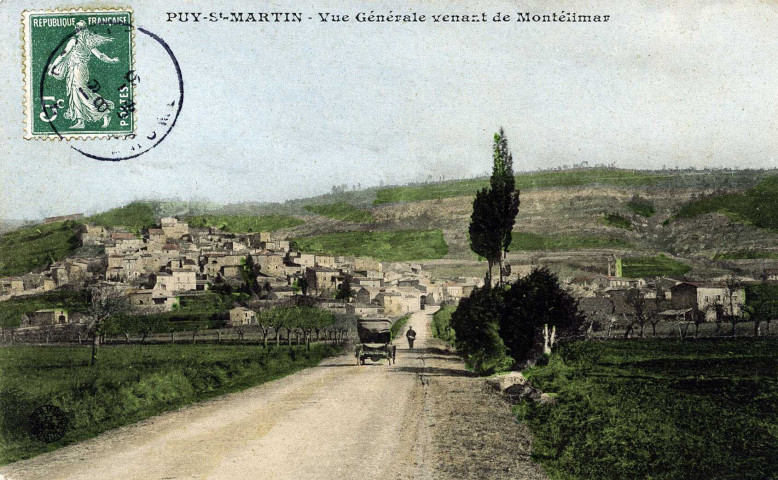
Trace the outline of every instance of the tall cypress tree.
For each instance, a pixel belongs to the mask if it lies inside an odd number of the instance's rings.
[[[472,251],[488,260],[489,266],[486,283],[491,284],[493,265],[499,265],[499,274],[500,284],[503,280],[503,261],[508,251],[512,239],[511,234],[519,206],[519,193],[515,188],[515,182],[512,163],[512,155],[508,147],[507,140],[504,131],[501,127],[494,137],[493,156],[493,168],[489,187],[485,188],[478,192],[474,201],[469,231]]]

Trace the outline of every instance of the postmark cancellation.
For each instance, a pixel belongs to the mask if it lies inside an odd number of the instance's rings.
[[[133,134],[135,129],[134,45],[133,11],[128,8],[100,8],[45,11],[26,11],[22,13],[25,128],[25,138],[66,139],[108,138]]]

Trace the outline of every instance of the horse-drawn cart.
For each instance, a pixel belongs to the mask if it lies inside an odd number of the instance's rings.
[[[391,344],[391,321],[387,319],[359,319],[357,325],[357,331],[360,342],[355,348],[355,354],[357,365],[364,365],[366,359],[368,358],[374,362],[387,358],[390,365],[395,362],[396,354],[396,346]]]

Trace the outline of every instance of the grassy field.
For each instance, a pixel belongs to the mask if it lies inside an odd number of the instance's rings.
[[[660,255],[649,257],[627,257],[622,259],[622,273],[624,277],[638,278],[666,276],[682,276],[690,270],[689,266],[660,254]]]
[[[356,208],[350,204],[343,202],[329,204],[309,205],[304,206],[305,210],[315,214],[343,221],[361,223],[370,223],[374,221],[373,215],[368,211]]]
[[[612,214],[607,214],[600,220],[604,225],[609,226],[620,228],[627,230],[633,230],[632,226],[629,220],[619,214],[611,213]]]
[[[542,463],[552,479],[706,479],[778,479],[778,339],[711,339],[694,341],[661,340],[618,342],[578,342],[561,347],[544,367],[533,367],[524,372],[533,385],[556,396],[557,404],[519,404],[514,410],[520,419],[528,424],[534,435],[533,459]]]
[[[295,239],[296,247],[304,252],[340,255],[366,256],[381,261],[406,261],[442,258],[449,251],[441,230],[420,231],[416,230],[405,230],[403,231],[361,231],[333,233]]]
[[[42,267],[71,255],[79,246],[80,242],[79,233],[80,224],[68,221],[44,225],[37,225],[18,229],[0,236],[0,276],[20,275]]]
[[[264,348],[250,345],[171,345],[102,347],[97,367],[89,367],[90,348],[64,347],[7,347],[0,349],[0,465],[25,458],[94,436],[106,430],[135,422],[162,412],[224,393],[241,390],[317,364],[322,358],[336,353],[337,349],[330,345],[314,344],[309,351],[302,346]],[[69,429],[61,440],[47,445],[31,437],[27,418],[36,407],[48,404],[61,408],[69,418]]]
[[[595,248],[627,248],[633,246],[630,243],[619,239],[604,237],[594,237],[570,235],[544,235],[520,232],[512,232],[511,250],[532,251],[556,251]]]
[[[185,219],[192,227],[215,227],[227,232],[253,233],[254,232],[268,232],[286,228],[290,228],[304,223],[305,222],[292,216],[282,215],[267,215],[263,216],[243,215],[199,215]]]
[[[613,169],[609,168],[594,168],[592,169],[520,174],[516,176],[516,188],[521,190],[539,188],[579,186],[600,184],[624,186],[651,185],[666,179],[670,174],[642,171]],[[378,190],[374,204],[401,202],[407,202],[464,196],[474,196],[478,190],[488,185],[488,178],[481,178],[428,184],[391,187]]]
[[[749,223],[761,228],[778,229],[778,217],[775,213],[775,205],[778,205],[778,176],[773,176],[764,180],[756,186],[741,194],[735,193],[713,195],[694,200],[684,205],[676,214],[676,218],[687,218],[702,214],[716,212],[722,213],[734,220]]]
[[[447,305],[441,307],[438,311],[434,313],[431,325],[431,329],[433,336],[453,345],[455,338],[455,332],[450,327],[450,321],[452,313],[456,310],[456,306]]]

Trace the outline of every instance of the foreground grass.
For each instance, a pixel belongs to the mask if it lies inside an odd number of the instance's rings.
[[[318,364],[321,359],[337,352],[337,347],[315,343],[309,351],[302,346],[264,348],[250,345],[159,345],[104,347],[99,351],[99,364],[95,367],[89,367],[90,349],[81,347],[8,347],[0,349],[0,465],[25,458],[94,436],[106,430],[138,421],[168,410],[222,394],[241,390]],[[48,404],[56,405],[68,414],[70,428],[62,439],[49,445],[31,437],[27,419],[35,408]]]
[[[290,228],[305,223],[301,220],[287,215],[267,215],[263,216],[245,215],[199,215],[185,219],[192,227],[213,227],[228,232],[250,233],[255,232],[268,232],[286,228]]]
[[[683,275],[689,271],[690,267],[685,264],[672,259],[664,255],[660,255],[648,257],[626,257],[622,259],[622,275],[625,277],[637,278],[667,276],[676,276]]]
[[[535,386],[556,396],[557,404],[521,404],[515,408],[521,420],[527,422],[534,435],[533,458],[542,463],[553,479],[622,479],[626,478],[677,479],[773,479],[778,477],[778,342],[774,339],[711,339],[691,342],[668,340],[617,342],[579,342],[560,348],[546,367],[534,367],[524,372]]]
[[[595,237],[571,235],[544,235],[520,232],[512,232],[511,250],[532,251],[551,251],[568,250],[592,248],[623,248],[632,247],[631,243],[618,239],[606,237]]]
[[[78,248],[80,243],[79,233],[80,223],[67,221],[52,224],[24,227],[0,236],[0,276],[20,275],[45,266],[49,264],[63,259],[70,255]]]
[[[515,175],[516,188],[523,189],[593,185],[610,185],[629,186],[652,185],[668,178],[670,174],[631,170],[624,170],[605,168],[594,168],[590,169],[531,173]],[[478,190],[487,186],[490,181],[486,178],[428,184],[393,187],[378,190],[374,204],[416,201],[475,195]]]
[[[295,239],[296,247],[302,252],[338,255],[366,256],[381,261],[406,261],[441,258],[447,254],[448,247],[441,230],[406,230],[402,231],[360,231],[333,233]]]
[[[373,215],[368,211],[357,208],[350,204],[343,202],[332,203],[334,204],[307,205],[303,208],[312,213],[334,219],[343,221],[361,223],[370,223],[374,221]]]

